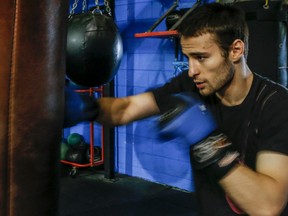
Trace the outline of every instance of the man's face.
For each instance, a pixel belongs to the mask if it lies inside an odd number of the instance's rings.
[[[189,77],[191,77],[202,95],[205,96],[218,92],[227,84],[232,80],[234,73],[234,67],[228,56],[228,58],[224,58],[221,50],[211,35],[212,34],[207,33],[197,37],[182,37],[181,40],[182,51],[184,55],[186,55],[189,61]]]

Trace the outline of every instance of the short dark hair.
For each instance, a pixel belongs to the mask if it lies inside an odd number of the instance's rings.
[[[231,44],[237,39],[242,40],[245,44],[245,57],[247,57],[248,49],[248,41],[249,33],[247,24],[245,19],[245,15],[244,11],[237,7],[230,4],[212,3],[208,3],[210,4],[205,4],[198,7],[187,16],[183,21],[178,28],[179,35],[186,37],[192,37],[199,36],[206,33],[214,34],[217,43],[222,50],[225,57],[227,57],[230,49]]]

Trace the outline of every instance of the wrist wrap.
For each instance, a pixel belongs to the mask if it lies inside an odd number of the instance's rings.
[[[226,135],[222,134],[210,136],[192,147],[191,158],[193,163],[193,167],[198,170],[205,169],[209,175],[216,179],[217,181],[224,177],[234,166],[238,163],[240,154],[236,150],[232,148],[232,143],[228,139]]]

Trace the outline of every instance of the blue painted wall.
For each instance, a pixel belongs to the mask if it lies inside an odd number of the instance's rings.
[[[153,86],[162,84],[170,79],[174,74],[175,70],[172,63],[175,61],[174,52],[174,40],[170,39],[148,38],[135,38],[133,34],[147,31],[158,18],[172,5],[174,1],[157,1],[153,0],[131,1],[116,1],[116,21],[121,31],[124,42],[124,54],[119,72],[115,79],[116,89],[116,95],[120,97],[128,95],[140,93]],[[145,120],[138,121],[126,126],[118,127],[116,137],[117,152],[116,165],[118,172],[146,179],[152,181],[169,185],[186,190],[193,191],[194,189],[190,164],[188,147],[176,142],[166,142],[160,141],[155,130],[157,117],[153,117]],[[166,30],[165,22],[163,22],[153,31],[161,31]],[[190,7],[192,4],[190,0]]]
[[[124,47],[124,53],[120,67],[115,79],[115,93],[116,97],[122,97],[143,92],[149,88],[164,83],[175,75],[175,68],[172,63],[175,61],[174,48],[174,40],[168,38],[164,39],[154,38],[135,38],[133,34],[147,31],[152,24],[173,4],[174,0],[115,0],[115,20],[122,35]],[[193,178],[191,170],[189,155],[189,147],[184,145],[178,140],[164,142],[159,139],[155,130],[157,117],[152,117],[147,119],[135,122],[125,126],[117,127],[115,137],[116,148],[115,159],[116,172],[138,177],[155,182],[168,185],[190,191],[194,191]],[[81,124],[69,129],[64,130],[64,136],[68,135],[72,132],[77,132],[83,134],[87,141],[89,138],[89,124]],[[195,1],[180,1],[179,8],[191,7]],[[99,143],[100,139],[99,126],[96,125],[95,144]],[[164,31],[166,28],[164,21],[153,31]],[[93,5],[94,1],[88,1],[89,6]]]

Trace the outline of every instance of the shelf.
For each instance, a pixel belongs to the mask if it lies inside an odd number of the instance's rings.
[[[154,37],[159,38],[172,37],[176,37],[178,36],[178,32],[175,30],[171,30],[169,31],[153,32],[136,33],[134,36],[137,38],[141,38]]]

